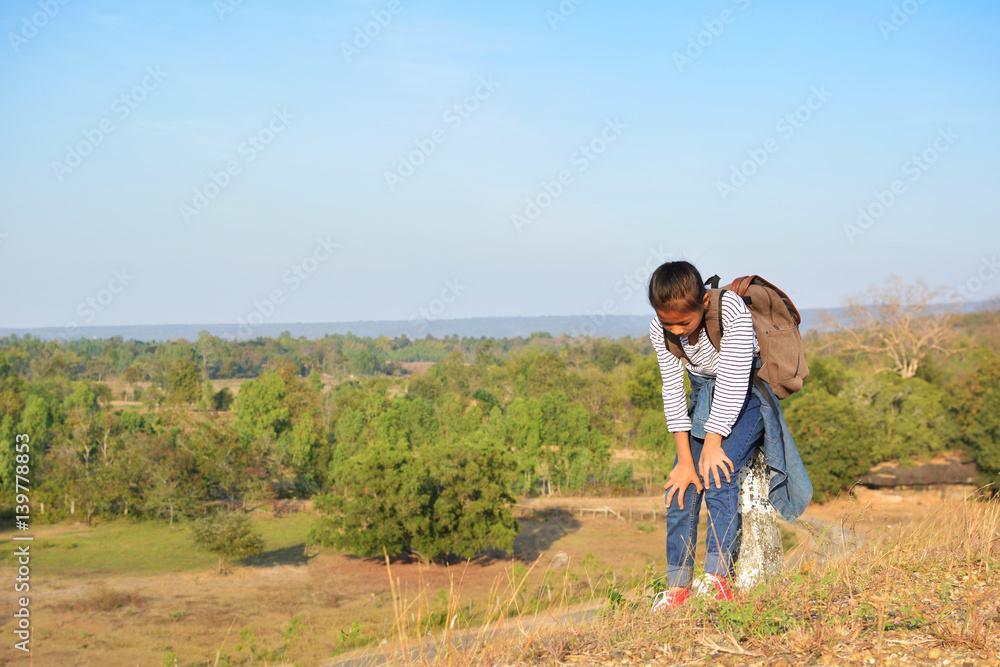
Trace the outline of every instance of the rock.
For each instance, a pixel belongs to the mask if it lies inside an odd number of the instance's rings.
[[[735,567],[735,587],[746,590],[761,580],[780,574],[784,561],[784,552],[781,540],[781,533],[777,520],[778,515],[768,499],[769,487],[769,470],[762,452],[758,452],[740,472],[739,510],[741,515],[741,547]]]
[[[941,656],[941,650],[938,648],[931,648],[927,653],[927,657],[932,660],[938,660]]]
[[[859,482],[868,487],[886,487],[939,485],[943,484],[960,485],[977,484],[978,474],[974,461],[951,460],[946,462],[924,464],[905,468],[886,463],[877,466],[860,478]]]

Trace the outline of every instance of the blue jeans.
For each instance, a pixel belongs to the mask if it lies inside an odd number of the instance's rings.
[[[692,581],[700,511],[703,495],[708,511],[705,572],[725,577],[731,576],[733,565],[738,554],[740,530],[740,517],[738,511],[739,484],[736,476],[763,440],[764,428],[760,399],[752,392],[748,391],[747,398],[730,434],[722,440],[722,448],[733,464],[735,471],[728,482],[722,475],[720,488],[716,488],[713,480],[710,486],[702,479],[704,491],[698,494],[694,485],[689,485],[684,494],[684,510],[678,504],[680,493],[676,493],[667,510],[667,586],[689,587]],[[689,440],[693,459],[697,468],[704,443],[704,439],[691,436]]]

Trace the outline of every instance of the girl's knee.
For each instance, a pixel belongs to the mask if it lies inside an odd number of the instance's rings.
[[[672,497],[670,503],[666,505],[667,511],[671,513],[681,512],[688,513],[694,511],[700,503],[701,499],[700,494],[692,487],[690,487],[683,495],[683,509],[681,506],[682,493],[675,493]]]

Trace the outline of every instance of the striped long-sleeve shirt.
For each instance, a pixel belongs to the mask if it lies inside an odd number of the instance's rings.
[[[727,291],[722,295],[721,306],[723,333],[719,351],[711,344],[703,327],[695,343],[690,345],[687,337],[679,338],[690,363],[687,371],[706,378],[717,378],[709,419],[705,424],[706,431],[719,434],[725,437],[729,435],[747,395],[753,359],[759,350],[749,310],[741,298],[732,291]],[[691,423],[688,412],[683,376],[685,361],[671,354],[666,347],[662,326],[658,318],[654,317],[650,326],[650,338],[656,352],[663,382],[662,394],[669,432],[691,431]]]

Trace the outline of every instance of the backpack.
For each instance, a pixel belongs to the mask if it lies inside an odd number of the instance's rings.
[[[721,348],[722,328],[721,296],[729,289],[742,298],[750,310],[754,329],[760,350],[761,366],[752,376],[755,385],[767,396],[758,383],[761,379],[768,384],[776,397],[782,399],[800,390],[809,373],[804,354],[804,350],[799,328],[801,317],[795,306],[783,291],[757,275],[740,277],[724,288],[718,289],[719,277],[715,274],[704,283],[709,287],[710,303],[705,315],[705,331],[711,343],[717,350]],[[677,357],[688,360],[678,337],[664,330],[664,335],[667,349]]]

